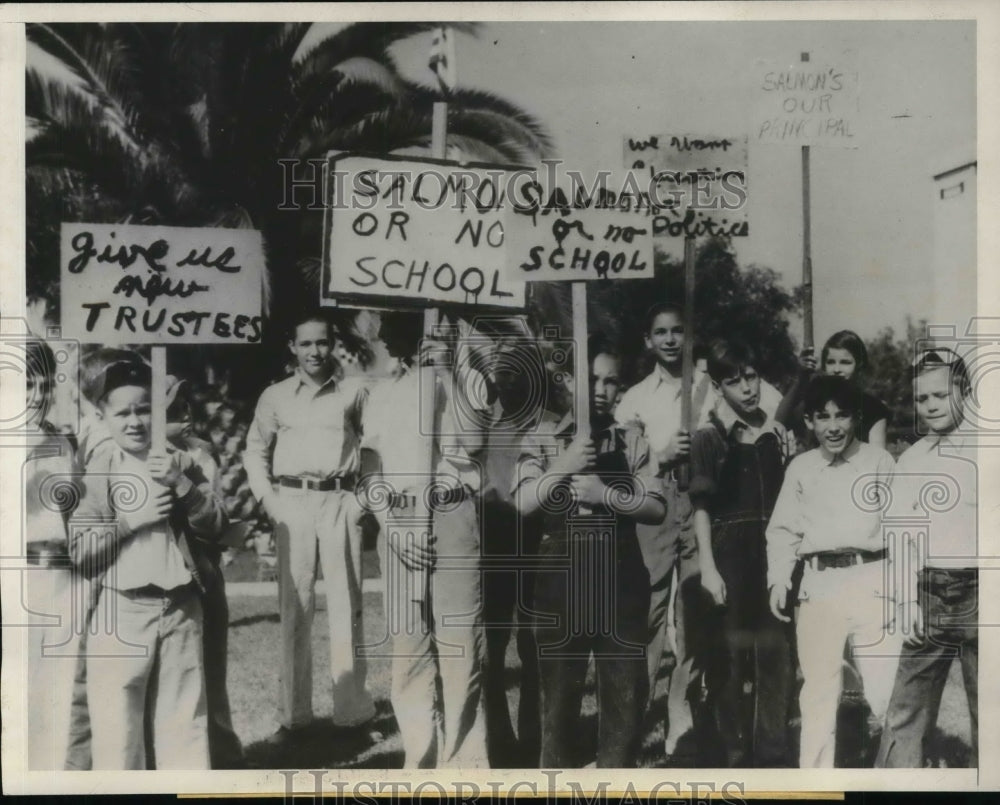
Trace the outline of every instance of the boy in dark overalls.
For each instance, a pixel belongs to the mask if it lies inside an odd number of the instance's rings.
[[[637,429],[615,426],[610,412],[620,386],[618,356],[603,346],[591,347],[592,428],[585,428],[570,442],[574,427],[572,410],[560,418],[547,414],[536,433],[525,438],[514,479],[515,500],[522,516],[541,515],[543,535],[539,552],[540,568],[535,582],[536,638],[539,650],[542,735],[541,764],[542,768],[581,766],[581,707],[584,683],[591,654],[596,658],[598,715],[597,767],[635,767],[648,688],[645,645],[650,582],[636,536],[635,522],[655,523],[663,520],[666,512],[645,439]],[[580,517],[579,506],[587,507],[593,514]]]
[[[708,372],[721,397],[708,425],[698,430],[692,440],[692,478],[690,487],[703,589],[707,592],[701,636],[710,711],[724,757],[719,759],[728,767],[764,767],[789,765],[787,726],[794,685],[790,630],[769,610],[765,529],[781,485],[791,442],[784,428],[760,409],[760,379],[754,367],[755,357],[747,346],[716,341],[709,347]]]

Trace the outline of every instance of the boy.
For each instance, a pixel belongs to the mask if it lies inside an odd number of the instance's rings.
[[[679,739],[693,724],[689,701],[695,684],[693,658],[686,645],[685,613],[692,594],[697,588],[697,547],[691,525],[691,504],[687,493],[678,486],[676,471],[690,461],[690,437],[681,419],[682,353],[686,332],[681,310],[671,304],[658,304],[647,313],[644,344],[656,359],[653,371],[625,393],[615,411],[615,417],[620,425],[637,427],[648,442],[654,471],[660,477],[655,486],[667,503],[667,516],[659,525],[638,525],[638,539],[650,578],[651,592],[647,639],[648,695],[653,698],[667,640],[667,615],[675,569],[677,567],[680,593],[675,599],[676,641],[676,666],[669,682],[668,715],[664,730],[667,761],[672,761]],[[703,377],[695,377],[695,407],[699,410],[698,399],[707,404],[707,384]]]
[[[94,454],[84,479],[85,492],[76,516],[109,524],[103,529],[73,528],[70,543],[71,560],[89,577],[96,577],[101,588],[99,610],[115,612],[116,628],[89,635],[87,647],[87,693],[91,722],[94,769],[144,769],[147,765],[144,733],[148,723],[157,769],[209,769],[202,643],[203,615],[199,596],[210,568],[191,543],[196,536],[211,540],[221,533],[226,521],[222,505],[188,455],[170,448],[163,453],[151,452],[151,375],[146,364],[124,361],[107,365],[96,394],[98,415],[114,444]]]
[[[79,490],[74,488],[78,484],[74,445],[47,420],[52,398],[51,381],[57,370],[54,355],[46,342],[33,340],[25,342],[27,407],[27,459],[24,469],[25,534],[27,562],[33,568],[23,574],[25,605],[29,611],[28,652],[28,769],[59,770],[70,768],[71,708],[81,628],[73,601],[88,598],[87,591],[78,589],[87,581],[69,568],[66,523]]]
[[[210,758],[212,769],[239,768],[244,765],[242,745],[233,728],[226,680],[227,674],[229,611],[224,578],[220,564],[222,548],[216,543],[198,539],[191,547],[206,555],[211,572],[204,577],[205,593],[202,599],[203,617],[203,645]],[[167,439],[173,447],[188,454],[205,477],[212,490],[218,492],[219,469],[211,444],[195,436],[192,430],[192,412],[186,382],[170,374],[166,379]]]
[[[786,611],[795,563],[804,560],[795,627],[799,662],[804,680],[799,699],[801,715],[800,768],[830,768],[834,766],[837,713],[841,691],[845,641],[850,642],[869,705],[877,719],[884,717],[897,648],[887,630],[893,611],[887,600],[888,567],[880,516],[895,464],[885,450],[856,438],[861,402],[859,389],[842,376],[816,375],[806,387],[804,398],[806,424],[820,446],[797,456],[790,464],[767,530],[769,605],[774,618],[790,622]]]
[[[482,452],[487,411],[482,375],[461,359],[454,367],[442,343],[422,338],[423,318],[419,313],[383,312],[378,336],[398,363],[397,373],[373,386],[363,413],[363,445],[366,458],[377,453],[382,481],[370,477],[374,489],[392,486],[384,507],[378,514],[387,550],[382,550],[386,616],[392,641],[392,705],[399,723],[407,768],[488,768],[482,680],[485,649],[482,616],[480,524],[476,503],[481,481],[476,457]],[[434,366],[435,404],[431,433],[421,433],[421,366]],[[422,496],[432,514],[431,541],[404,541],[401,523],[406,523],[411,533],[420,531],[416,496]],[[421,466],[424,439],[431,440],[431,467]],[[375,493],[360,498],[374,508]]]
[[[711,344],[707,359],[708,373],[721,400],[707,424],[696,432],[692,441],[692,474],[690,490],[701,580],[706,618],[699,639],[705,639],[705,675],[709,706],[727,767],[771,767],[788,765],[787,727],[794,675],[788,629],[768,611],[764,530],[780,487],[790,444],[786,430],[760,408],[760,379],[754,366],[756,359],[750,347],[716,340]]]
[[[916,544],[908,546],[916,568],[917,579],[903,577],[905,563],[900,561],[901,600],[909,607],[902,610],[909,631],[900,656],[876,765],[882,767],[923,767],[926,759],[926,741],[935,724],[942,693],[957,653],[962,670],[971,721],[971,766],[978,766],[978,648],[977,475],[974,434],[963,432],[966,402],[971,388],[966,365],[960,356],[948,349],[933,349],[919,354],[912,367],[915,408],[925,436],[899,457],[897,497],[911,517],[929,516],[927,527],[929,544],[921,551]],[[923,487],[943,476],[951,479],[960,497],[930,506]]]
[[[287,347],[297,363],[293,375],[263,390],[247,435],[244,463],[251,489],[274,523],[278,557],[281,655],[279,727],[269,740],[276,746],[288,745],[312,720],[312,630],[318,562],[322,567],[327,603],[334,725],[357,728],[375,716],[374,703],[366,687],[367,662],[354,651],[362,638],[361,551],[358,507],[353,493],[359,467],[360,420],[365,391],[357,381],[344,379],[334,356],[334,332],[328,319],[314,311],[302,314],[294,321]]]
[[[583,688],[591,652],[596,659],[598,698],[597,767],[623,768],[636,766],[649,685],[645,652],[650,579],[636,535],[636,523],[657,524],[667,513],[647,444],[637,428],[616,427],[611,411],[620,386],[620,356],[596,342],[592,345],[591,422],[569,443],[574,424],[571,410],[560,418],[547,414],[538,433],[525,438],[515,477],[514,497],[521,515],[542,517],[543,531],[534,595],[541,690],[542,745],[540,766],[547,768],[583,765],[579,753]],[[581,519],[573,512],[579,504],[592,508],[594,516]],[[554,438],[563,449],[556,458],[546,446]]]

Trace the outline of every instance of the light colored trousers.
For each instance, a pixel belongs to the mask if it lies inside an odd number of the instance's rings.
[[[485,637],[483,628],[478,514],[474,503],[467,500],[446,512],[435,512],[433,526],[438,563],[430,574],[429,595],[422,603],[411,599],[415,575],[405,568],[387,543],[382,545],[387,625],[392,642],[392,704],[400,729],[407,768],[488,768],[483,688]],[[410,512],[403,510],[381,519],[386,538]]]
[[[28,612],[28,720],[28,768],[35,770],[64,770],[67,761],[74,683],[80,643],[89,601],[89,581],[67,568],[36,567],[24,572],[24,605]]]
[[[87,693],[92,734],[93,769],[106,770],[147,769],[144,724],[150,722],[156,769],[199,770],[210,769],[203,665],[202,610],[197,590],[192,586],[166,597],[137,597],[105,587],[101,592],[98,613],[113,612],[115,629],[107,629],[100,623],[97,633],[87,636]]]
[[[375,712],[373,700],[366,688],[367,661],[355,649],[362,640],[361,537],[358,521],[360,509],[353,492],[300,490],[278,486],[279,517],[274,523],[279,569],[279,593],[281,664],[278,720],[281,725],[290,728],[302,726],[312,720],[312,628],[315,610],[315,588],[318,566],[322,567],[325,586],[333,698],[333,723],[339,726],[354,726],[370,720]]]
[[[863,685],[865,697],[876,719],[884,720],[898,664],[901,644],[898,634],[889,634],[894,614],[894,600],[886,594],[890,589],[886,560],[816,572],[808,562],[804,569],[796,618],[796,629],[799,661],[804,680],[800,695],[801,725],[800,768],[834,768],[837,714],[843,682],[845,640],[850,642]]]
[[[667,720],[664,726],[666,754],[673,754],[681,737],[694,727],[690,698],[700,686],[700,674],[692,648],[687,642],[691,599],[701,586],[695,578],[699,574],[697,545],[693,530],[692,509],[688,495],[678,489],[675,480],[663,478],[661,490],[667,502],[667,516],[662,524],[650,526],[641,524],[636,527],[639,543],[650,577],[651,592],[648,625],[647,657],[649,680],[649,701],[654,700],[657,683],[667,649],[674,653],[675,663],[668,684]]]

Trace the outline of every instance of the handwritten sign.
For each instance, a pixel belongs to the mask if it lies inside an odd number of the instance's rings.
[[[480,309],[525,307],[524,285],[508,278],[503,268],[508,255],[503,214],[508,172],[484,166],[461,167],[441,162],[331,154],[328,164],[322,295],[322,302],[373,305],[460,305]]]
[[[647,179],[649,196],[660,210],[653,222],[653,234],[658,237],[713,236],[745,237],[749,234],[747,218],[747,183],[748,149],[746,136],[724,136],[697,134],[666,134],[625,137],[624,166]]]
[[[510,245],[509,277],[519,281],[550,281],[646,278],[653,276],[652,247],[652,220],[648,204],[633,205],[633,196],[619,196],[613,204],[606,195],[568,194],[558,187],[545,191],[538,182],[525,186],[520,203],[512,204],[507,216]]]
[[[758,143],[805,146],[857,147],[859,107],[858,78],[854,52],[846,52],[835,61],[807,61],[795,63],[760,62],[754,72],[756,108],[750,134]]]
[[[61,230],[61,259],[62,337],[106,344],[137,344],[203,343],[248,344],[262,340],[261,285],[265,265],[260,232],[238,229],[63,223]]]

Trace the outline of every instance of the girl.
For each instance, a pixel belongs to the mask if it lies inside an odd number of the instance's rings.
[[[859,335],[849,330],[841,330],[828,339],[821,352],[821,370],[824,374],[841,376],[859,385],[859,379],[868,365],[867,349]],[[890,413],[887,406],[871,394],[862,391],[862,410],[856,433],[858,439],[884,449],[886,445],[886,433]],[[804,350],[800,358],[802,371],[785,396],[778,409],[776,419],[787,427],[798,429],[802,420],[802,393],[811,374],[816,371],[816,360],[811,349]]]

